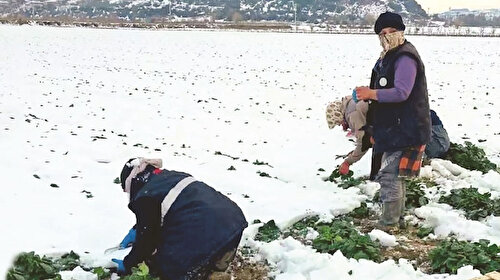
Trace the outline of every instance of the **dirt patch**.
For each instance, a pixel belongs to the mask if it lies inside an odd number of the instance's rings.
[[[391,259],[397,260],[401,258],[407,259],[412,263],[415,268],[420,268],[421,271],[425,273],[432,273],[431,268],[430,261],[428,257],[429,252],[437,246],[437,241],[426,241],[419,239],[409,239],[407,240],[398,240],[399,246],[391,247],[385,247],[381,249],[381,253],[384,260]],[[395,237],[399,239],[399,235]]]
[[[396,260],[403,258],[409,260],[415,268],[419,268],[423,273],[431,273],[430,261],[428,256],[429,252],[437,246],[439,242],[432,240],[423,240],[417,236],[418,228],[410,225],[403,229],[397,229],[388,233],[395,236],[399,244],[399,245],[392,247],[381,247],[382,260],[386,260],[391,259]],[[367,233],[376,228],[377,221],[375,216],[370,216],[369,218],[361,219],[356,219],[354,223],[362,233]]]
[[[269,269],[264,263],[254,261],[250,258],[252,257],[244,256],[239,252],[238,252],[235,258],[226,272],[216,272],[211,275],[209,279],[210,280],[261,280],[268,279],[268,275]]]

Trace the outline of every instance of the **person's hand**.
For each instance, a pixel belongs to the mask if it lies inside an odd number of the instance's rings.
[[[122,249],[129,247],[129,246],[135,242],[136,235],[136,231],[133,227],[127,234],[124,239],[123,239],[119,245],[119,248]]]
[[[113,258],[112,261],[113,262],[117,264],[117,272],[119,275],[124,274],[126,273],[125,266],[124,268],[123,260]]]
[[[345,161],[340,165],[339,170],[339,172],[341,175],[345,175],[349,173],[349,166],[350,166],[348,162],[346,161]]]
[[[370,89],[369,87],[363,86],[361,87],[357,87],[355,88],[356,94],[358,100],[377,100],[377,97],[376,90]]]

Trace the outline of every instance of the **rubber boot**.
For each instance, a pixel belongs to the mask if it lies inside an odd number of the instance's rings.
[[[397,226],[401,217],[403,204],[401,200],[405,200],[404,199],[400,199],[400,200],[388,202],[383,202],[382,207],[382,214],[380,218],[379,223],[380,225],[389,226]]]
[[[401,182],[403,198],[400,200],[401,206],[401,211],[398,223],[400,229],[406,229],[407,227],[406,223],[404,219],[405,213],[406,207],[405,209],[406,203],[406,182],[404,178],[400,178]]]

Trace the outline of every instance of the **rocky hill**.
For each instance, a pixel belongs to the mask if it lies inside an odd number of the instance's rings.
[[[394,11],[402,14],[408,20],[429,18],[427,14],[415,0],[293,0],[162,0],[0,0],[0,13],[1,17],[20,16],[28,18],[40,18],[55,17],[73,19],[107,19],[111,20],[152,22],[188,18],[208,21],[221,20],[240,21],[244,20],[259,21],[277,21],[290,22],[299,21],[313,23],[327,23],[347,24],[351,23],[372,24],[377,15],[387,10]]]

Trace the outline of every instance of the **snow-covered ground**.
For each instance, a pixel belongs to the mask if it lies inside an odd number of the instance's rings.
[[[107,30],[1,25],[0,30],[0,141],[2,191],[0,202],[2,251],[0,255],[0,275],[4,275],[14,256],[21,251],[35,251],[39,254],[75,251],[89,264],[101,265],[109,263],[110,255],[104,255],[104,250],[117,244],[134,223],[134,217],[126,207],[128,198],[114,182],[126,160],[136,156],[162,158],[166,168],[188,172],[227,195],[242,207],[248,221],[273,219],[283,228],[308,215],[321,214],[325,219],[349,212],[370,196],[371,185],[345,190],[322,180],[342,159],[335,160],[335,155],[348,153],[354,147],[340,128],[328,130],[323,112],[327,103],[351,92],[353,87],[368,84],[371,69],[380,50],[376,36],[182,31]],[[417,47],[425,63],[432,109],[438,112],[453,142],[462,143],[465,138],[483,148],[493,162],[500,164],[500,110],[497,99],[500,88],[500,38],[408,37]],[[258,225],[252,225],[245,231],[245,243],[255,248],[276,267],[276,279],[468,279],[480,273],[466,266],[456,275],[425,275],[404,261],[377,263],[345,259],[339,252],[334,255],[321,254],[291,238],[265,243],[252,240]],[[453,232],[464,239],[487,238],[500,245],[500,220],[494,217],[481,222],[467,221],[457,210],[450,211],[443,204],[432,203],[417,210],[417,215],[443,235]],[[448,189],[474,184],[497,195],[500,191],[500,174],[492,172],[484,175],[460,169],[443,161],[437,161],[423,173],[434,178]],[[370,154],[352,167],[356,176],[368,175]],[[374,235],[393,243],[390,238],[375,231]],[[272,178],[260,177],[257,172],[267,172]],[[270,165],[252,165],[256,159]],[[471,237],[472,228],[477,235]]]

